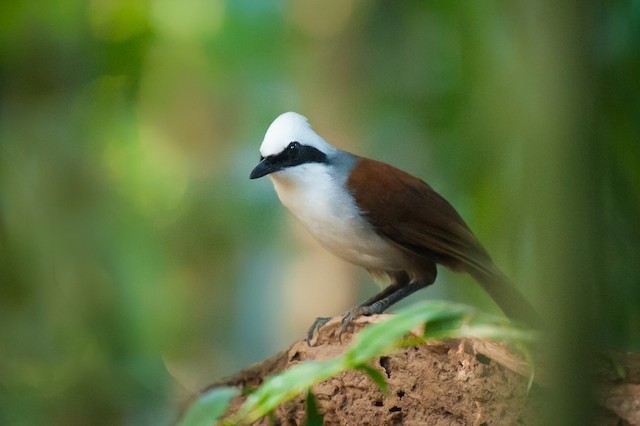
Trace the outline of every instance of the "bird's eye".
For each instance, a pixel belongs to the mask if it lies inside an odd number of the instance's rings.
[[[262,161],[266,158],[264,156],[260,155],[260,161]]]
[[[295,141],[293,142],[292,142],[288,145],[287,150],[293,155],[297,155],[300,149],[300,145],[299,142]]]

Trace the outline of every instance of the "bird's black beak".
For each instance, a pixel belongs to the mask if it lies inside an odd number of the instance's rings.
[[[272,162],[272,160],[269,156],[261,160],[255,167],[252,171],[250,175],[250,179],[256,179],[267,175],[274,172],[278,171],[280,168]]]

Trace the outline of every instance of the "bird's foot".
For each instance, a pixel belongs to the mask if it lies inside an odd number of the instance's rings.
[[[349,325],[356,319],[361,316],[367,316],[379,313],[377,308],[375,304],[371,306],[359,306],[352,309],[348,311],[343,315],[338,335],[338,338],[341,343],[341,338],[342,334],[346,331]]]
[[[342,342],[341,337],[346,331],[349,325],[356,319],[361,316],[368,316],[381,313],[386,306],[383,303],[378,302],[367,306],[358,306],[345,312],[342,316],[341,324],[339,329],[338,336],[339,341]],[[332,317],[318,317],[316,319],[308,330],[305,341],[310,346],[315,346],[310,343],[314,336],[318,333],[320,329],[332,319]]]
[[[313,337],[325,324],[331,320],[331,317],[317,317],[311,326],[308,330],[306,337],[306,342],[308,346],[312,346],[311,341]]]

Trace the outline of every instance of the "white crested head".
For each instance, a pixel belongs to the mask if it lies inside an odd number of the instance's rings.
[[[329,144],[312,129],[306,117],[295,112],[285,112],[276,118],[269,127],[260,148],[260,152],[263,157],[279,154],[292,142],[297,142],[301,144],[315,148],[326,154],[331,154],[338,150]]]

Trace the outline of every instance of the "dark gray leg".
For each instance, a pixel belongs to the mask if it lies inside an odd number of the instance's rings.
[[[404,272],[391,275],[393,279],[392,283],[390,284],[381,291],[375,295],[360,304],[358,307],[362,307],[369,306],[389,296],[397,291],[401,288],[409,284],[409,276]]]
[[[413,281],[406,285],[402,286],[395,291],[366,305],[363,304],[349,311],[344,315],[339,333],[339,337],[344,333],[351,322],[358,317],[364,315],[368,315],[379,314],[383,312],[392,305],[419,290],[433,283],[437,274],[436,263],[426,262],[420,266],[422,266],[419,276]],[[404,276],[407,281],[409,277],[405,272]],[[369,300],[377,299],[375,297]]]
[[[393,274],[394,282],[380,292],[359,305],[343,314],[343,317],[338,337],[344,333],[351,322],[359,316],[366,315],[380,314],[392,305],[419,290],[433,283],[435,280],[437,272],[435,263],[425,262],[419,278],[409,283],[409,276],[404,272]],[[328,317],[319,317],[314,322],[307,332],[306,340],[309,345],[314,334],[332,318]]]
[[[390,284],[381,291],[375,295],[366,300],[355,308],[352,309],[343,314],[343,317],[347,315],[355,309],[365,308],[378,302],[390,296],[403,287],[407,286],[409,283],[409,276],[404,272],[390,274],[393,279],[392,283]],[[326,324],[332,317],[317,317],[307,332],[306,341],[309,345],[311,340],[318,330]]]
[[[344,315],[340,329],[339,336],[345,332],[349,324],[358,317],[364,315],[368,316],[381,313],[394,304],[417,291],[431,284],[431,282],[419,280],[421,281],[413,281],[408,285],[400,288],[396,291],[388,296],[374,302],[369,305],[361,305],[349,311]]]

